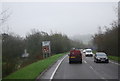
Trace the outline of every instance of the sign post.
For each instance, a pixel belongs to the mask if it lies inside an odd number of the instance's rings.
[[[43,41],[42,44],[43,58],[47,58],[47,57],[51,56],[51,50],[50,45],[50,41]]]

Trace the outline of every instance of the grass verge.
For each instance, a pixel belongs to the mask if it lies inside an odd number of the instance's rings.
[[[110,60],[114,60],[115,61],[120,62],[120,57],[116,56],[108,56]]]
[[[40,76],[40,72],[41,73],[46,69],[52,64],[56,61],[59,60],[57,59],[64,55],[64,53],[62,54],[57,54],[43,60],[41,60],[37,62],[31,64],[13,73],[4,78],[5,79],[34,79],[34,81],[39,74]]]

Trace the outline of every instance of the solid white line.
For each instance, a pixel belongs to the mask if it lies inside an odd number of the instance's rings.
[[[50,81],[52,80],[58,68],[62,62],[67,56],[67,54],[62,60],[61,59],[59,63],[52,74],[50,78]]]

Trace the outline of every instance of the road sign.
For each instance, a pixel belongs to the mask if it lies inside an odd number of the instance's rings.
[[[42,49],[44,53],[49,53],[49,46],[43,46]]]
[[[43,58],[49,57],[51,53],[50,42],[51,41],[43,41],[42,44]]]
[[[42,46],[49,46],[50,45],[50,41],[43,41],[42,44]]]

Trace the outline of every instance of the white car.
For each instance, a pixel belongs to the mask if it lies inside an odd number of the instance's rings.
[[[93,56],[93,54],[92,49],[86,49],[85,54],[85,56]]]
[[[85,49],[81,52],[85,53],[86,51],[86,49]]]

